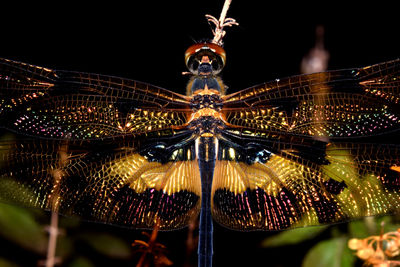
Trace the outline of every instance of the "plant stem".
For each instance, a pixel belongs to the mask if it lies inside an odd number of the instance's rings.
[[[51,224],[49,228],[49,239],[47,252],[46,267],[53,267],[55,264],[55,258],[56,246],[58,231],[58,217],[57,213],[53,212],[51,214]]]

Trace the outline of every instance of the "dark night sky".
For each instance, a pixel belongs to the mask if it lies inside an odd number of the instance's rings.
[[[34,6],[12,6],[3,8],[0,20],[0,56],[51,68],[116,75],[149,83],[184,94],[187,78],[180,75],[185,69],[183,54],[185,50],[193,41],[211,37],[210,29],[204,17],[208,13],[218,17],[224,1],[204,0],[196,1],[132,1],[121,4],[116,1],[97,2],[93,5],[69,2],[65,4]],[[233,0],[228,16],[233,17],[240,23],[239,27],[229,28],[225,42],[225,49],[227,53],[227,65],[222,77],[232,92],[273,79],[298,74],[301,59],[315,43],[315,26],[322,24],[325,28],[325,45],[330,53],[329,69],[358,67],[397,58],[400,53],[399,22],[396,14],[397,6],[361,5],[340,4],[336,1],[325,2],[319,6],[308,5],[272,4],[268,1],[247,1]],[[264,237],[264,233],[238,233],[216,226],[215,255],[216,266],[240,266],[247,261],[249,267],[260,261],[276,266],[281,263],[275,251],[256,255],[258,242]],[[171,232],[164,235],[166,239],[175,239],[175,234]],[[290,255],[303,252],[288,250],[283,255]],[[178,232],[176,236],[184,239],[185,235]]]

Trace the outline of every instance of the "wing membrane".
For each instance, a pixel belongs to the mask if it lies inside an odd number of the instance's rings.
[[[305,136],[313,136],[333,138],[342,137],[368,136],[400,130],[400,123],[399,89],[400,81],[400,60],[392,61],[363,68],[327,72],[296,76],[263,84],[226,96],[222,112],[231,128],[242,128],[254,134],[264,132],[275,134],[293,134]]]
[[[218,158],[216,164],[213,185],[213,216],[221,224],[237,230],[280,230],[288,228],[316,225],[345,221],[366,216],[398,213],[400,208],[400,146],[387,144],[355,143],[330,143],[310,151],[308,157],[298,153],[298,149],[294,147],[290,150],[290,144],[280,144],[280,151],[275,147],[260,145],[256,147],[245,143],[241,145],[221,140]],[[323,160],[316,160],[309,155],[313,153],[323,156]]]
[[[95,143],[30,139],[25,138],[12,141],[9,137],[0,141],[0,199],[3,201],[50,210],[66,215],[76,215],[88,220],[136,228],[152,228],[157,222],[161,229],[175,229],[185,226],[193,216],[197,216],[200,208],[200,177],[198,164],[194,157],[194,143],[190,142],[176,146],[165,142],[151,143],[147,145],[123,141],[117,144],[104,142],[100,144]]]
[[[189,102],[184,96],[144,83],[131,80],[108,76],[94,74],[64,71],[57,71],[13,61],[0,59],[0,119],[2,127],[18,133],[57,139],[99,139],[110,138],[123,135],[135,135],[181,127],[186,124],[191,111]]]

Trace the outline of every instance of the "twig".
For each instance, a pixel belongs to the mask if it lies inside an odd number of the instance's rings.
[[[52,267],[55,265],[56,261],[55,253],[56,251],[56,245],[58,233],[58,217],[57,213],[53,212],[51,214],[51,224],[49,228],[49,239],[47,253],[46,267]]]
[[[66,152],[67,150],[67,144],[62,144],[59,149],[58,153],[59,155],[58,165],[59,168],[54,170],[52,173],[54,180],[53,191],[49,198],[49,202],[50,200],[52,208],[51,217],[51,224],[48,229],[49,235],[49,239],[47,253],[47,258],[45,264],[46,267],[55,267],[53,266],[61,261],[55,256],[56,250],[57,236],[59,235],[58,220],[58,216],[57,212],[59,207],[60,187],[60,181],[62,180],[63,174],[62,168],[66,165],[68,160],[68,156]]]
[[[221,46],[223,45],[223,41],[222,40],[226,33],[227,32],[222,29],[227,26],[229,26],[230,27],[234,25],[239,25],[234,18],[226,18],[226,15],[232,0],[225,0],[225,2],[222,10],[220,15],[220,19],[218,21],[214,16],[207,14],[205,15],[208,21],[213,23],[215,26],[215,30],[212,30],[214,37],[212,41],[212,43],[214,43]]]

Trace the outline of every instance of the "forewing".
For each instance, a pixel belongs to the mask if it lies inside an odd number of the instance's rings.
[[[185,226],[192,217],[198,214],[200,207],[200,180],[198,164],[194,157],[194,143],[191,132],[185,128],[190,111],[190,104],[184,96],[144,83],[110,76],[66,71],[57,71],[10,60],[0,59],[0,123],[1,127],[0,156],[0,197],[2,201],[50,210],[66,215],[77,215],[84,219],[135,228],[151,228],[157,224],[162,229],[175,229]]]
[[[0,122],[2,127],[17,133],[54,139],[102,139],[128,135],[132,136],[159,131],[166,131],[184,127],[191,112],[189,103],[184,96],[144,83],[116,77],[95,74],[53,70],[0,58]]]
[[[258,85],[224,97],[224,105],[222,111],[228,125],[232,128],[239,129],[244,133],[251,133],[260,136],[267,134],[290,134],[308,136],[333,138],[367,136],[391,132],[400,130],[400,108],[399,104],[400,70],[400,59],[358,69],[342,70],[295,76]]]
[[[54,211],[66,215],[76,215],[87,220],[135,228],[151,228],[157,224],[162,229],[175,229],[185,226],[200,211],[200,178],[198,164],[194,157],[194,144],[184,133],[184,137],[171,140],[159,138],[142,143],[135,140],[131,141],[123,140],[119,142],[80,142],[31,139],[25,137],[21,139],[6,135],[0,143],[0,200],[7,202]]]
[[[271,146],[260,140],[253,143],[246,141],[241,144],[225,137],[220,142],[219,153],[215,168],[212,193],[212,210],[215,220],[226,227],[238,230],[275,230],[346,221],[366,216],[398,213],[400,209],[400,146],[393,144],[366,143],[358,142],[320,143],[308,144],[306,140],[301,144],[297,142],[297,146],[282,142],[275,146]]]

